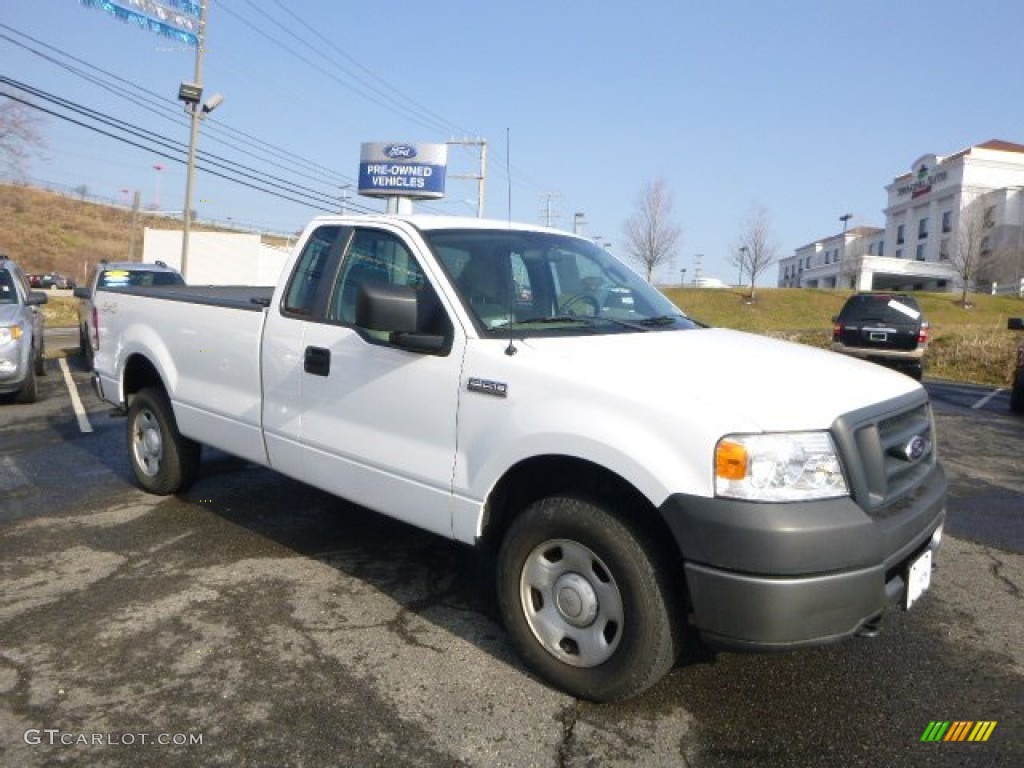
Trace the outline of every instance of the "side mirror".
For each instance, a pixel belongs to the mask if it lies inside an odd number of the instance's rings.
[[[1018,317],[1016,318],[1009,318],[1007,322],[1007,330],[1024,330],[1024,318]]]
[[[444,336],[418,332],[418,296],[415,288],[379,282],[367,282],[360,286],[357,300],[355,324],[370,331],[388,332],[391,344],[408,351],[428,353],[441,353],[446,348],[447,340]]]
[[[84,287],[77,287],[73,289],[73,295],[75,298],[87,300],[91,299],[89,289]]]
[[[39,291],[30,291],[28,294],[26,304],[32,306],[46,304],[48,301],[48,296],[45,292]]]

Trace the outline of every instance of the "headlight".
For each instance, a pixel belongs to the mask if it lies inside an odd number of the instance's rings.
[[[20,326],[15,325],[13,326],[0,326],[0,344],[7,344],[22,337],[22,330]]]
[[[749,435],[729,435],[718,441],[715,454],[715,485],[717,496],[763,501],[794,501],[838,497],[848,495],[848,489],[834,445],[827,431]]]

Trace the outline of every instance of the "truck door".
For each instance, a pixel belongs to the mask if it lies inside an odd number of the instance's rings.
[[[455,334],[448,310],[409,246],[401,237],[384,229],[356,228],[339,237],[333,251],[338,258],[324,258],[326,289],[317,287],[310,316],[281,341],[270,326],[266,334],[284,348],[265,347],[264,356],[287,362],[274,385],[278,394],[278,413],[282,423],[288,420],[282,399],[297,397],[288,429],[298,436],[288,473],[344,498],[444,535],[451,536],[451,486],[456,444],[456,415],[460,369],[464,345],[461,335]],[[355,326],[355,309],[361,283],[378,282],[413,287],[417,293],[422,333],[443,334],[450,342],[436,355],[398,349],[382,334]]]

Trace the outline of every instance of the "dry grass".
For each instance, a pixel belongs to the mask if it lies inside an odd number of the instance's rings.
[[[29,273],[59,272],[83,283],[92,266],[101,260],[127,260],[129,256],[132,214],[130,210],[70,198],[54,193],[20,185],[0,184],[0,253],[14,259]],[[141,212],[135,233],[135,258],[140,260],[144,228],[163,229],[181,229],[181,221],[147,212]],[[194,231],[232,231],[197,224]],[[266,243],[277,245],[279,239],[267,238]]]
[[[1006,318],[1024,315],[1024,300],[1009,296],[971,295],[971,307],[966,309],[959,305],[959,294],[915,294],[930,324],[931,342],[926,359],[926,375],[954,380],[1005,387],[1010,382],[1015,351],[1024,334],[1006,330]],[[751,331],[827,349],[831,342],[831,318],[839,312],[849,292],[800,289],[758,289],[757,303],[747,303],[745,292],[738,290],[720,290],[667,288],[664,293],[691,316],[713,325]]]

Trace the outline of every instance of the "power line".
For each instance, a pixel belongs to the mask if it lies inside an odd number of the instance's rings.
[[[104,125],[140,140],[133,140],[38,104],[26,98],[22,98],[10,93],[4,94],[7,98],[65,121],[180,164],[186,164],[182,156],[186,150],[182,143],[127,123],[45,92],[0,76],[0,82]],[[267,180],[257,175],[235,171],[229,166],[217,161],[224,159],[204,152],[201,169],[213,176],[295,203],[330,212],[336,211],[337,203],[332,197],[300,185],[290,185],[310,192],[304,199],[284,192],[291,192],[291,188]],[[350,207],[361,209],[364,213],[374,210],[350,202]],[[234,175],[214,170],[216,168],[230,170]],[[271,179],[289,183],[278,177],[267,177]],[[255,170],[242,165],[247,170]],[[254,183],[244,180],[250,178]]]
[[[180,111],[176,102],[36,38],[0,23],[0,27],[29,40],[38,45],[88,68],[84,71],[6,35],[0,34],[0,38],[29,52],[113,94],[178,125],[186,125],[187,121]],[[214,129],[206,131],[209,138],[242,154],[280,168],[285,168],[294,174],[315,181],[321,179],[293,168],[296,163],[323,176],[332,177],[327,183],[332,184],[338,180],[351,184],[352,178],[246,133],[218,120],[208,119]],[[219,130],[234,135],[236,140],[253,147],[278,159],[288,161],[291,165],[285,166],[241,148],[216,135]],[[138,96],[128,93],[123,88],[112,85],[111,81],[134,91]],[[105,83],[96,73],[100,73],[108,78]]]

